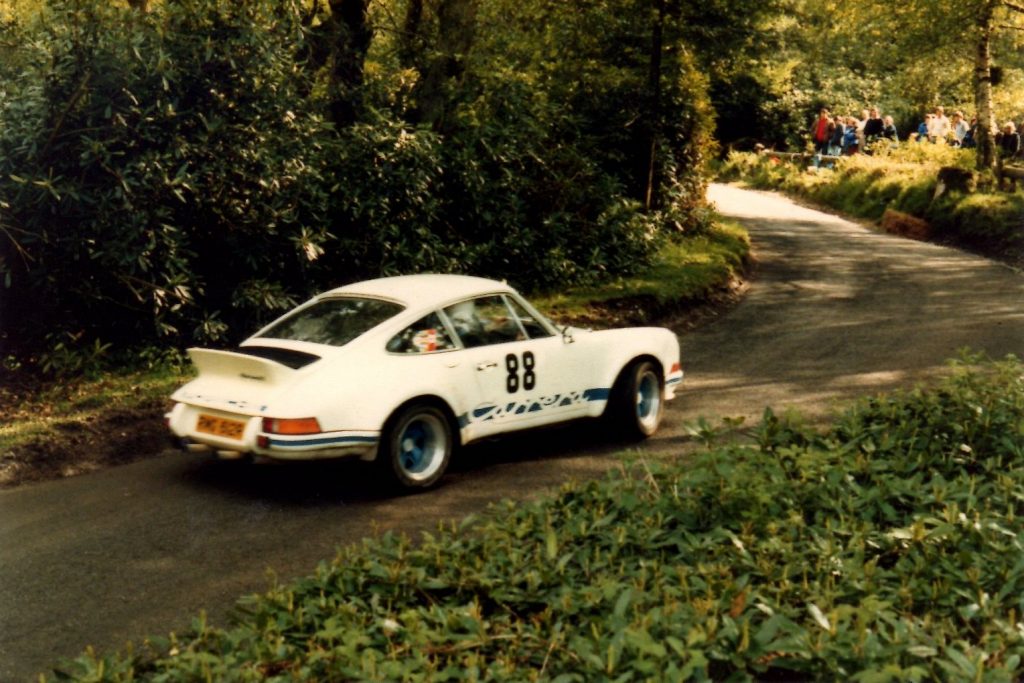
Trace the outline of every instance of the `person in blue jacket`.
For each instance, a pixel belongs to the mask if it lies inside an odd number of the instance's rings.
[[[928,132],[930,120],[933,115],[929,113],[925,115],[924,120],[919,125],[917,129],[916,138],[917,142],[922,142],[928,139]]]
[[[858,153],[859,149],[859,140],[857,128],[857,121],[851,117],[847,120],[847,125],[843,139],[843,154],[850,155]]]

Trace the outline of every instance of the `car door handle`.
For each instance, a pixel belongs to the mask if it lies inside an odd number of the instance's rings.
[[[495,368],[498,366],[497,362],[491,361],[481,362],[476,366],[478,371],[484,371]]]

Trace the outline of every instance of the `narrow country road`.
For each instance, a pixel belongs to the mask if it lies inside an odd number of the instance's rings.
[[[282,580],[308,572],[337,547],[387,529],[414,532],[481,509],[504,497],[523,499],[548,491],[566,480],[596,476],[615,464],[620,445],[599,443],[585,426],[525,435],[468,449],[440,490],[397,499],[366,485],[359,463],[240,467],[173,453],[99,473],[0,492],[0,681],[24,681],[91,644],[105,651],[146,635],[181,630],[200,609],[207,609],[213,623],[224,623],[236,597],[265,588],[271,571]],[[931,245],[890,237],[770,195],[714,185],[709,195],[723,213],[740,219],[751,231],[759,266],[745,300],[725,315],[681,337],[687,381],[667,414],[665,428],[643,448],[660,453],[675,453],[688,442],[681,425],[700,416],[759,416],[765,406],[795,406],[813,416],[823,416],[837,402],[877,390],[909,385],[943,372],[945,361],[967,346],[994,356],[1024,352],[1024,276],[984,259]]]

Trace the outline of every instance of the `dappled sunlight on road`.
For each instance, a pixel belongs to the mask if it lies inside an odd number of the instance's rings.
[[[966,347],[997,357],[1024,352],[1024,278],[1012,269],[985,259],[935,245],[895,237],[800,206],[777,195],[714,185],[708,194],[723,214],[739,219],[750,229],[759,265],[749,297],[726,317],[682,339],[687,373],[685,413],[757,415],[767,403],[778,403],[816,412],[844,399],[926,381],[947,371],[947,362]]]

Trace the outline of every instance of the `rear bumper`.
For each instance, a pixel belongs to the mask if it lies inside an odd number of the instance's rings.
[[[250,459],[254,457],[285,461],[302,461],[347,458],[357,458],[370,461],[376,457],[377,446],[375,442],[371,448],[362,445],[287,451],[288,450],[264,449],[256,448],[249,450],[222,447],[196,441],[188,437],[172,437],[173,446],[183,452],[199,454],[210,454],[224,460]]]
[[[166,417],[175,447],[191,453],[210,453],[224,459],[238,459],[248,456],[258,456],[280,460],[313,460],[354,457],[370,461],[376,457],[380,436],[379,432],[365,431],[337,431],[308,435],[286,435],[268,434],[261,431],[262,418],[202,409],[202,413],[246,423],[240,438],[232,438],[196,432],[197,418],[201,410],[179,402]]]

